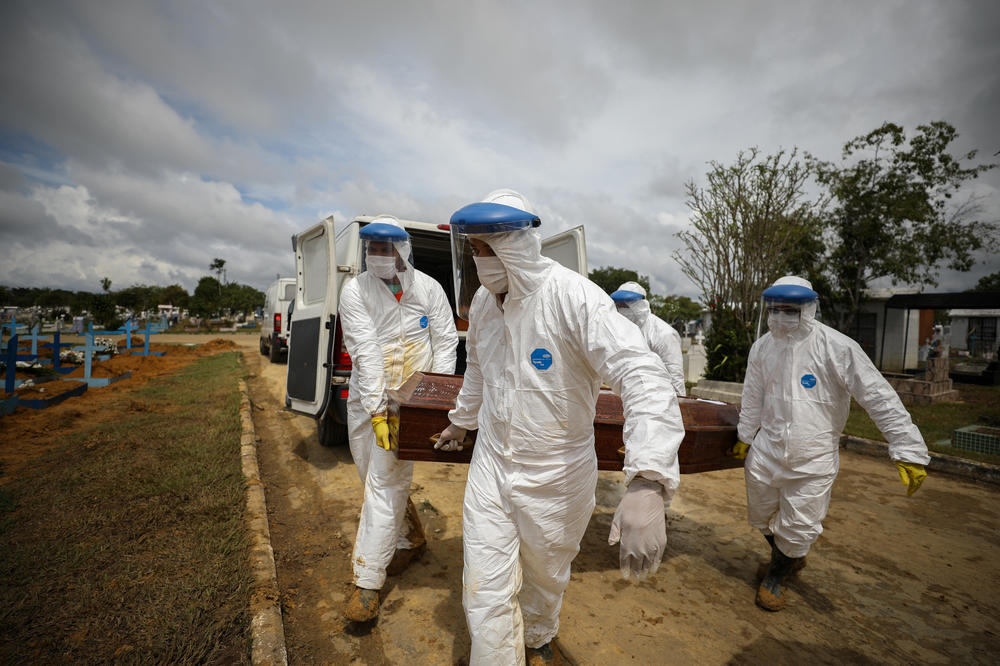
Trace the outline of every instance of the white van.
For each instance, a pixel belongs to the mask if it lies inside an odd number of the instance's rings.
[[[298,279],[292,318],[295,334],[289,347],[286,383],[286,404],[291,411],[316,418],[320,443],[325,446],[347,445],[346,406],[352,363],[344,345],[337,310],[340,293],[347,280],[361,271],[362,253],[360,229],[375,218],[368,216],[357,217],[335,234],[333,216],[292,237]],[[438,281],[442,286],[454,311],[455,299],[449,225],[399,219],[410,236],[415,267]],[[582,274],[587,275],[586,247],[583,226],[546,238],[542,243],[543,254]],[[457,355],[456,374],[464,374],[466,360],[465,341],[467,322],[455,316],[460,339]]]
[[[268,355],[271,362],[275,363],[279,361],[283,352],[288,352],[288,335],[289,323],[287,314],[291,301],[295,298],[296,284],[296,278],[279,278],[271,284],[266,291],[259,345],[261,355]]]

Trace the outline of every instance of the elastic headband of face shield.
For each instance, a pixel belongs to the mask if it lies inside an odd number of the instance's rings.
[[[508,205],[485,202],[478,202],[465,206],[454,213],[450,220],[450,226],[453,233],[468,235],[501,233],[541,226],[540,218],[532,213]]]

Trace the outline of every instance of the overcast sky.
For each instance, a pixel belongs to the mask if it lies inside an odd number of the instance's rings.
[[[252,2],[16,2],[0,3],[0,284],[100,291],[100,278],[111,277],[113,290],[137,284],[180,284],[191,291],[216,256],[227,260],[227,278],[264,289],[277,273],[293,275],[290,236],[332,213],[341,224],[359,214],[385,214],[444,223],[456,209],[499,187],[517,188],[533,202],[543,221],[543,236],[585,224],[590,267],[624,266],[650,276],[654,293],[700,296],[671,257],[689,217],[682,190],[686,181],[703,183],[708,161],[732,162],[739,150],[758,145],[765,153],[795,147],[835,161],[844,142],[892,120],[911,132],[921,123],[945,119],[961,133],[956,150],[978,149],[988,161],[1000,150],[1000,2],[924,1],[614,2]],[[942,273],[939,291],[971,288],[982,275],[1000,271],[1000,259],[986,256],[969,274]],[[1000,220],[1000,168],[976,182],[975,193],[987,197],[986,217]]]

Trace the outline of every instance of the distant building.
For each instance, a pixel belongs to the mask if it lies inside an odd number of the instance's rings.
[[[998,346],[997,330],[1000,323],[1000,307],[993,309],[954,309],[947,311],[951,321],[951,333],[950,344],[953,349],[967,351],[970,356],[980,358],[995,358]]]

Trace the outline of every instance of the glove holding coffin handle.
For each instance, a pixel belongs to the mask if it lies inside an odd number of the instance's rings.
[[[450,423],[441,433],[431,436],[431,441],[434,442],[434,449],[447,452],[458,451],[462,451],[465,446],[471,447],[474,443],[467,430]]]

